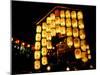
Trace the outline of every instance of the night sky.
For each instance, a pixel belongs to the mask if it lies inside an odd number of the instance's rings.
[[[96,7],[94,6],[73,5],[63,4],[58,4],[46,3],[30,2],[12,1],[12,14],[11,12],[12,18],[12,23],[11,28],[12,26],[12,37],[14,37],[24,41],[28,43],[34,44],[36,27],[36,23],[47,14],[50,10],[56,6],[64,6],[69,8],[78,9],[82,10],[84,14],[85,27],[86,35],[87,42],[89,43],[91,51],[92,51],[92,53],[93,57],[94,55],[93,60],[95,60],[96,48]]]

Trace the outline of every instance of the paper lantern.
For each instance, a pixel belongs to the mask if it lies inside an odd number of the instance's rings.
[[[47,54],[47,49],[48,48],[44,47],[42,49],[42,56],[48,55]]]
[[[52,21],[51,25],[50,23],[50,28],[55,28],[55,21]]]
[[[46,22],[48,24],[52,23],[51,22],[51,17],[47,17]]]
[[[75,49],[75,57],[76,59],[80,59],[81,57],[81,50],[79,49]]]
[[[91,59],[91,55],[88,55],[88,59]]]
[[[70,18],[70,11],[68,10],[66,10],[65,15],[66,13],[66,18]]]
[[[83,19],[83,15],[82,11],[78,11],[77,14],[77,18],[79,19]]]
[[[71,27],[71,19],[67,18],[69,19],[66,19],[66,27]]]
[[[51,30],[51,29],[50,25],[47,25],[46,28],[46,32],[50,32]]]
[[[47,24],[45,23],[47,22],[43,22],[42,24],[42,28],[43,30],[46,29]]]
[[[42,33],[42,37],[44,37],[45,38],[47,34],[45,30],[43,30]]]
[[[56,17],[55,20],[55,24],[58,24],[59,26],[60,22],[60,17]]]
[[[60,17],[63,18],[65,17],[65,13],[64,10],[61,10],[60,13]]]
[[[61,29],[60,31],[61,28],[58,24],[56,27],[56,33],[60,33]]]
[[[75,48],[79,48],[80,46],[80,39],[78,38],[74,38],[74,46]]]
[[[47,49],[52,49],[52,45],[51,41],[47,41]]]
[[[87,53],[90,54],[90,50],[87,50]]]
[[[73,28],[73,35],[74,37],[78,37],[78,28]]]
[[[42,39],[42,46],[46,46],[47,44],[47,43],[46,39]]]
[[[76,11],[71,11],[71,18],[74,19],[76,18]]]
[[[73,45],[73,41],[72,37],[67,37],[67,43],[68,47],[71,47]]]
[[[72,26],[73,28],[77,27],[77,20],[76,19],[72,19]]]
[[[34,54],[34,58],[36,59],[40,59],[40,51],[35,51]]]
[[[40,48],[40,42],[36,42],[35,45],[35,50],[39,50]]]
[[[47,40],[51,40],[51,33],[49,31],[46,36],[47,36]]]
[[[60,27],[60,32],[61,34],[65,34],[65,27]]]
[[[79,27],[79,29],[84,29],[84,24],[82,19],[79,19],[78,23]]]
[[[42,57],[42,65],[46,65],[48,63],[47,58],[48,57]]]
[[[55,17],[60,16],[60,12],[57,8],[55,11],[55,16],[57,16]]]
[[[41,30],[41,26],[37,26],[36,32],[39,32],[40,34]]]
[[[82,58],[86,58],[87,56],[87,54],[85,50],[83,53],[82,51]]]
[[[52,13],[50,15],[51,20],[55,20],[55,15],[56,14]]]
[[[61,26],[65,26],[65,19],[63,18],[61,18],[60,23],[61,21]]]
[[[81,47],[82,51],[86,51],[86,41],[85,40],[81,40]]]
[[[88,58],[87,57],[83,58],[82,59],[82,60],[85,64],[88,60]]]
[[[56,30],[55,29],[51,29],[51,36],[56,36]]]
[[[72,28],[67,28],[66,31],[67,36],[72,36]]]
[[[36,35],[36,41],[40,41],[41,39],[41,35],[42,34],[38,33]]]
[[[85,37],[85,33],[84,30],[80,30],[80,39],[85,39],[86,35]]]
[[[40,61],[38,60],[37,59],[34,63],[34,68],[35,70],[39,70],[40,68]]]

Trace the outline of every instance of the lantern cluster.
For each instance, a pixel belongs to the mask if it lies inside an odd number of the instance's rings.
[[[36,36],[35,41],[36,39],[35,45],[34,60],[35,58],[34,66],[35,70],[40,69],[40,64],[45,65],[49,64],[48,63],[47,54],[47,52],[53,48],[51,40],[54,35],[55,37],[57,33],[61,33],[59,34],[66,36],[66,43],[69,48],[71,48],[73,46],[75,50],[74,51],[75,57],[76,59],[80,59],[84,62],[87,62],[89,58],[90,59],[91,59],[90,50],[89,46],[86,41],[86,37],[84,28],[83,13],[82,11],[67,10],[63,9],[59,10],[61,9],[55,9],[55,11],[49,14],[42,22],[37,25],[36,32]]]

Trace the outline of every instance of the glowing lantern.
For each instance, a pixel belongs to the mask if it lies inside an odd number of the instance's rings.
[[[71,18],[74,19],[76,18],[76,11],[72,11],[71,14]]]
[[[49,66],[47,66],[47,71],[50,71],[51,69],[51,67]]]
[[[77,20],[76,19],[72,19],[72,26],[73,28],[77,27]]]
[[[49,24],[51,23],[51,17],[47,17],[46,21],[48,25]]]
[[[60,17],[62,18],[66,17],[65,16],[64,10],[61,10],[60,13]]]
[[[42,28],[43,30],[46,29],[47,24],[44,22],[42,24]]]
[[[25,44],[23,41],[22,45],[24,46]]]
[[[85,39],[85,34],[84,30],[80,30],[80,37],[81,39]]]
[[[34,63],[34,69],[36,70],[40,69],[40,61],[38,60],[37,59]]]
[[[47,43],[46,39],[42,39],[42,46],[46,46],[47,44]]]
[[[40,42],[36,42],[35,45],[35,49],[38,50],[40,49]]]
[[[84,28],[84,24],[82,19],[81,18],[78,22],[79,28],[82,29]]]
[[[42,65],[46,65],[48,62],[47,61],[47,57],[42,57]]]
[[[36,41],[40,41],[41,39],[41,34],[37,33],[36,36]]]
[[[87,45],[87,49],[89,49],[89,45]]]
[[[46,33],[47,34],[45,30],[43,30],[42,33],[42,37],[46,37]]]
[[[78,30],[79,29],[75,28],[73,30],[73,35],[74,37],[78,37]]]
[[[76,59],[80,59],[81,57],[81,50],[79,49],[75,49],[75,57]]]
[[[60,15],[60,13],[58,9],[56,10],[55,11],[55,15],[56,17]]]
[[[52,49],[52,45],[51,41],[48,41],[47,44],[47,49]]]
[[[56,27],[56,33],[60,33],[60,28],[61,28],[58,24]]]
[[[81,42],[81,47],[82,51],[86,51],[86,42],[87,41],[83,40]]]
[[[72,28],[67,28],[66,34],[68,35],[66,36],[72,36]]]
[[[55,15],[56,14],[52,13],[50,15],[51,20],[55,20]]]
[[[61,18],[60,23],[61,21],[61,26],[65,26],[65,19],[63,18]]]
[[[51,29],[51,36],[56,36],[56,30],[55,29]]]
[[[73,41],[72,37],[67,37],[67,44],[70,48],[73,44]]]
[[[67,18],[69,19],[66,19],[66,27],[71,27],[71,19]]]
[[[60,32],[61,34],[65,34],[65,27],[60,27]]]
[[[49,33],[51,32],[47,33],[46,37],[47,35],[47,40],[51,40],[51,33]]]
[[[86,57],[84,58],[82,58],[82,60],[84,63],[88,61],[88,58]]]
[[[55,28],[55,21],[52,21],[51,25],[50,23],[50,28]]]
[[[48,48],[44,47],[42,49],[42,54],[43,56],[47,55],[47,49]]]
[[[74,46],[75,48],[79,48],[80,46],[80,39],[76,38],[74,40]]]
[[[36,32],[39,32],[40,34],[41,30],[41,26],[37,26]]]
[[[55,24],[60,24],[60,17],[56,17],[55,20]]]
[[[86,52],[82,52],[82,58],[86,58],[87,57],[87,53]]]
[[[36,59],[40,59],[40,51],[35,51],[34,54],[34,58]]]
[[[82,11],[78,11],[77,16],[78,19],[83,19],[83,15]]]
[[[47,25],[46,28],[46,32],[50,32],[51,27],[49,26],[51,25]]]
[[[68,10],[66,10],[65,15],[66,13],[66,18],[70,18],[70,11]]]

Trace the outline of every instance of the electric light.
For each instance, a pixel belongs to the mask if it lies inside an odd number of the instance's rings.
[[[34,63],[34,68],[35,70],[39,70],[40,68],[40,61],[38,60],[37,59]]]
[[[82,11],[78,11],[77,16],[78,19],[83,19],[83,15]]]
[[[29,49],[30,45],[30,44],[28,44],[27,46]]]
[[[72,36],[72,28],[67,28],[66,31],[67,36]]]
[[[74,19],[76,18],[76,11],[71,11],[71,18]]]
[[[16,44],[20,44],[18,43],[21,41],[17,40],[15,42]]]
[[[70,69],[71,68],[67,67],[66,70],[69,71]]]
[[[22,43],[23,47],[25,44],[23,41]]]
[[[34,54],[34,58],[36,59],[40,59],[40,51],[35,51]]]
[[[73,28],[73,35],[74,37],[78,37],[78,28]]]
[[[90,54],[90,50],[87,50],[87,53]]]
[[[72,19],[72,26],[73,28],[77,27],[77,20],[76,19]]]
[[[36,33],[37,32],[39,32],[40,34],[41,30],[41,26],[37,25]]]
[[[66,18],[70,18],[70,11],[68,10],[66,10],[65,15],[66,13]]]
[[[88,59],[91,59],[91,55],[88,55]]]
[[[42,57],[42,65],[47,65],[48,61],[47,63],[47,57]]]
[[[49,66],[47,66],[47,71],[50,71],[51,69],[51,67]]]
[[[67,19],[66,20],[66,27],[71,27],[71,19],[69,18]]]
[[[75,57],[76,59],[80,59],[81,57],[81,50],[79,49],[75,49]]]

